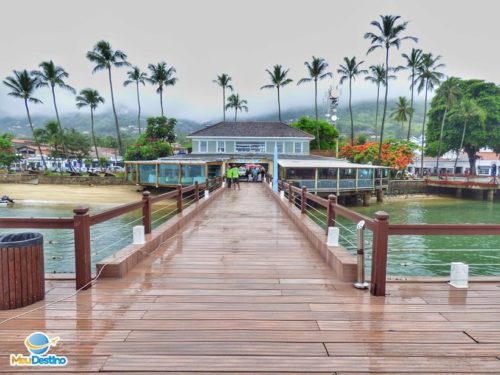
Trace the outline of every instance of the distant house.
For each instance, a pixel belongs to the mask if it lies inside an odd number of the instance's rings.
[[[270,174],[278,174],[280,178],[291,182],[300,187],[305,186],[311,191],[321,193],[354,194],[387,189],[387,168],[369,165],[356,164],[330,157],[310,155],[310,143],[315,137],[281,122],[220,122],[189,134],[188,138],[192,140],[192,154],[181,154],[150,161],[126,161],[128,179],[140,185],[162,187],[172,187],[178,184],[188,185],[218,176],[224,176],[228,165],[236,165],[242,170],[254,168],[263,168]],[[278,171],[273,171],[274,153],[276,147],[278,155]]]

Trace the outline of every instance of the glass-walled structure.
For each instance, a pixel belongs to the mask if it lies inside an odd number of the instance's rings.
[[[196,162],[190,161],[185,163],[173,162],[159,160],[157,161],[132,161],[126,162],[126,166],[127,180],[134,183],[145,186],[166,187],[174,187],[180,184],[187,186],[196,182],[201,183],[205,182],[206,178],[212,178],[222,176],[222,162],[218,163],[207,163],[202,161]]]
[[[299,187],[306,187],[308,191],[322,193],[334,193],[385,189],[388,185],[388,175],[389,169],[385,167],[349,163],[342,161],[310,160],[303,161],[293,160],[281,160],[279,163],[279,173],[280,179],[283,179]]]

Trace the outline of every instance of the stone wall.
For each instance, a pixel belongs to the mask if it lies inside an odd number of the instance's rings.
[[[83,176],[52,176],[38,175],[16,174],[2,174],[0,177],[0,183],[10,183],[33,184],[82,185],[95,185],[99,186],[106,185],[123,185],[129,183],[121,177],[105,177]]]
[[[389,186],[387,192],[388,195],[396,195],[417,194],[423,194],[427,193],[427,186],[424,180],[389,180]]]

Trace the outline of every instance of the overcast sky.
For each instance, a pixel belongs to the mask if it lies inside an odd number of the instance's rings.
[[[391,51],[391,64],[401,64],[400,54],[417,46],[425,51],[443,55],[444,74],[499,82],[500,44],[498,28],[500,2],[493,0],[359,0],[343,1],[321,0],[171,0],[93,0],[79,1],[57,0],[2,0],[0,78],[10,75],[13,69],[35,69],[41,61],[51,59],[70,73],[68,83],[78,89],[89,87],[98,89],[109,105],[109,89],[106,72],[91,73],[92,65],[84,56],[98,40],[107,39],[114,48],[124,51],[131,63],[145,69],[148,63],[163,61],[176,67],[179,80],[176,86],[167,88],[165,99],[167,115],[206,121],[221,117],[221,90],[211,81],[222,71],[231,75],[236,92],[249,101],[250,116],[276,110],[276,93],[272,90],[259,90],[260,86],[269,83],[265,69],[279,63],[290,70],[290,76],[295,82],[283,89],[282,108],[313,104],[313,85],[307,84],[297,87],[294,83],[306,75],[304,64],[312,55],[325,57],[334,73],[344,56],[354,56],[365,60],[365,67],[383,61],[383,52],[379,50],[366,57],[369,41],[362,39],[365,32],[375,30],[368,24],[382,14],[395,14],[410,22],[406,34],[418,37],[420,43],[405,42],[399,51]],[[115,101],[121,110],[136,111],[136,100],[134,86],[122,87],[127,68],[114,70]],[[0,85],[0,113],[23,114],[24,109],[21,101],[6,96],[7,88]],[[159,99],[152,86],[141,88],[144,113],[155,114],[159,113]],[[353,87],[355,99],[372,99],[375,94],[375,87],[360,80]],[[390,96],[408,95],[407,73],[402,73],[400,79],[390,84]],[[52,111],[52,104],[47,89],[39,89],[36,94],[45,104],[32,106],[35,113]],[[63,92],[57,92],[62,112],[75,112],[74,97]],[[322,97],[332,80],[324,80],[320,87]],[[342,92],[342,102],[346,99],[348,91],[345,87]]]

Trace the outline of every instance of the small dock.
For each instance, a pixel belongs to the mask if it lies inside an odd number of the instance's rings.
[[[9,367],[9,353],[25,353],[24,338],[35,330],[62,338],[53,353],[68,356],[68,367],[44,369],[48,374],[56,371],[86,373],[108,372],[237,373],[277,373],[366,374],[375,372],[392,373],[500,373],[500,282],[472,283],[468,290],[457,290],[444,283],[388,283],[386,297],[376,297],[336,278],[330,268],[271,196],[271,192],[262,184],[242,184],[242,191],[227,190],[172,238],[121,279],[99,279],[96,285],[61,302],[54,302],[75,292],[74,281],[47,281],[47,300],[21,309],[0,312],[0,321],[38,307],[38,310],[0,325],[0,372],[32,372],[43,369]]]

